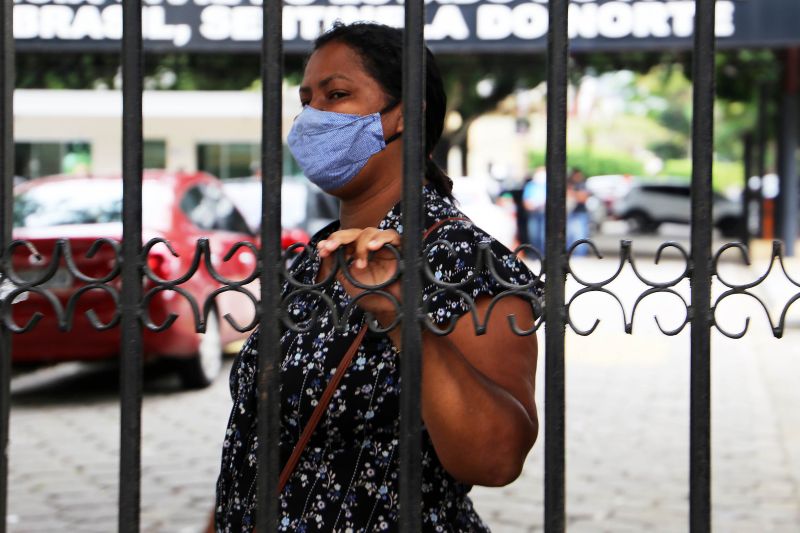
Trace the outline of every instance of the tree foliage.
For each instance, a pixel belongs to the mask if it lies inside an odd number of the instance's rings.
[[[516,90],[535,87],[546,78],[546,55],[540,54],[480,54],[442,55],[438,58],[449,100],[447,109],[459,111],[463,121],[455,131],[445,131],[440,156],[451,146],[458,145],[465,149],[467,129],[476,118],[493,109]],[[147,54],[145,60],[145,87],[149,89],[180,90],[238,90],[259,88],[260,58],[257,54],[199,54],[173,53],[169,54]],[[771,50],[727,50],[717,54],[717,95],[726,122],[718,130],[718,139],[724,143],[734,143],[743,130],[752,128],[755,118],[755,104],[759,83],[776,86],[781,71],[779,58]],[[22,53],[17,56],[17,87],[24,88],[85,89],[120,87],[118,54],[38,53]],[[571,57],[570,81],[574,84],[587,74],[595,75],[624,69],[644,74],[659,69],[666,84],[675,70],[691,81],[691,52],[655,52],[649,51],[628,53],[585,53]],[[691,94],[685,92],[658,117],[659,122],[674,131],[688,136],[691,126]],[[290,80],[297,82],[302,75],[303,57],[287,55],[285,73]],[[481,82],[492,91],[480,93],[477,86]],[[661,148],[675,152],[674,146]]]

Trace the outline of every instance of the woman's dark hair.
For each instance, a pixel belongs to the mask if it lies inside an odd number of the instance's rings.
[[[379,24],[358,22],[347,25],[337,21],[331,29],[316,39],[314,46],[315,51],[332,42],[339,42],[351,47],[361,58],[366,72],[380,84],[390,98],[390,102],[400,102],[402,98],[402,79],[403,35],[402,30]],[[426,179],[444,196],[452,196],[453,182],[432,159],[431,155],[442,134],[446,110],[446,97],[440,72],[432,52],[426,47],[425,127]]]

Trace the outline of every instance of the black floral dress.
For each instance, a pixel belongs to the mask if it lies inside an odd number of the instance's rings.
[[[280,497],[279,531],[292,532],[352,532],[393,531],[398,530],[400,354],[386,335],[368,331]],[[350,298],[338,281],[323,289],[336,305],[336,313],[307,290],[289,296],[288,319],[310,328],[302,334],[287,328],[282,335],[280,452],[285,464],[331,376],[365,321],[363,312],[344,313]],[[233,367],[229,381],[234,404],[225,437],[217,489],[216,525],[219,532],[251,532],[255,522],[257,456],[257,331],[246,342]],[[535,285],[527,290],[539,294],[535,276],[507,249],[467,220],[449,220],[437,227],[427,239],[426,259],[431,268],[427,277],[455,284],[472,298],[495,295],[507,289],[496,278],[515,285]],[[423,431],[423,527],[425,531],[462,532],[484,532],[489,530],[474,510],[468,494],[471,487],[455,480],[441,465],[427,432]],[[463,297],[427,278],[423,298],[430,321],[441,328],[471,309]],[[425,228],[431,228],[440,220],[465,217],[451,202],[427,185],[424,190]],[[292,266],[293,278],[307,284],[314,283],[321,262],[315,253],[301,256]],[[400,203],[382,221],[378,227],[402,232]],[[338,228],[336,222],[313,236],[311,248]],[[337,332],[336,319],[348,322]],[[289,284],[284,285],[284,296],[289,295]],[[451,246],[435,243],[445,239]],[[494,277],[487,266],[491,261]],[[309,321],[316,309],[316,320]]]

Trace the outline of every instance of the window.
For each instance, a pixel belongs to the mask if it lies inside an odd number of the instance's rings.
[[[37,228],[66,225],[83,224],[101,224],[122,221],[122,179],[83,178],[78,177],[53,181],[34,181],[28,189],[14,197],[13,214],[14,228]],[[160,228],[171,225],[168,215],[172,209],[172,191],[160,183],[150,180],[143,182],[143,211],[142,216],[146,228]]]
[[[253,175],[255,169],[253,165],[257,165],[259,148],[257,144],[234,143],[236,144],[204,144],[198,145],[197,150],[198,169],[212,174],[222,179],[244,177]]]
[[[19,142],[15,144],[14,175],[26,178],[37,178],[43,176],[57,174],[85,174],[91,170],[91,146],[88,142],[80,141],[70,141],[68,142]]]
[[[145,140],[143,150],[143,162],[144,168],[151,169],[161,169],[166,168],[166,140]]]
[[[197,152],[198,170],[208,172],[224,180],[232,178],[248,177],[254,175],[260,167],[261,158],[260,147],[258,143],[209,143],[197,145]],[[283,176],[293,176],[303,174],[286,146],[284,144],[283,155]]]
[[[188,190],[181,200],[180,207],[193,224],[203,230],[217,230],[249,234],[252,233],[242,216],[231,201],[225,196],[220,188],[206,185],[197,185]]]
[[[217,201],[216,211],[215,228],[219,230],[240,233],[251,234],[252,232],[241,214],[236,208],[230,199],[222,193],[219,189],[215,189],[220,195]]]

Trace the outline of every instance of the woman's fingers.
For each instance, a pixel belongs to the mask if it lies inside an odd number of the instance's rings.
[[[352,248],[353,252],[352,258],[354,268],[361,269],[366,268],[368,261],[368,253],[379,250],[388,243],[399,248],[401,241],[400,236],[395,230],[380,230],[376,228],[366,228],[362,229],[355,229],[341,230],[333,233],[326,239],[319,242],[316,247],[321,258],[328,257],[344,246]]]
[[[358,238],[363,229],[349,229],[347,230],[341,230],[333,233],[326,239],[320,241],[317,245],[317,249],[320,257],[327,257],[334,253],[339,247],[348,245]]]
[[[354,252],[352,258],[353,267],[357,269],[364,269],[367,265],[369,251],[367,245],[370,242],[378,236],[381,231],[375,228],[366,228],[361,233],[356,240],[354,244]]]
[[[370,253],[381,249],[388,244],[398,247],[400,246],[400,235],[394,230],[386,231],[376,230],[372,232],[365,231],[359,237],[355,245],[354,264],[355,268],[362,269],[366,268],[368,263]]]

